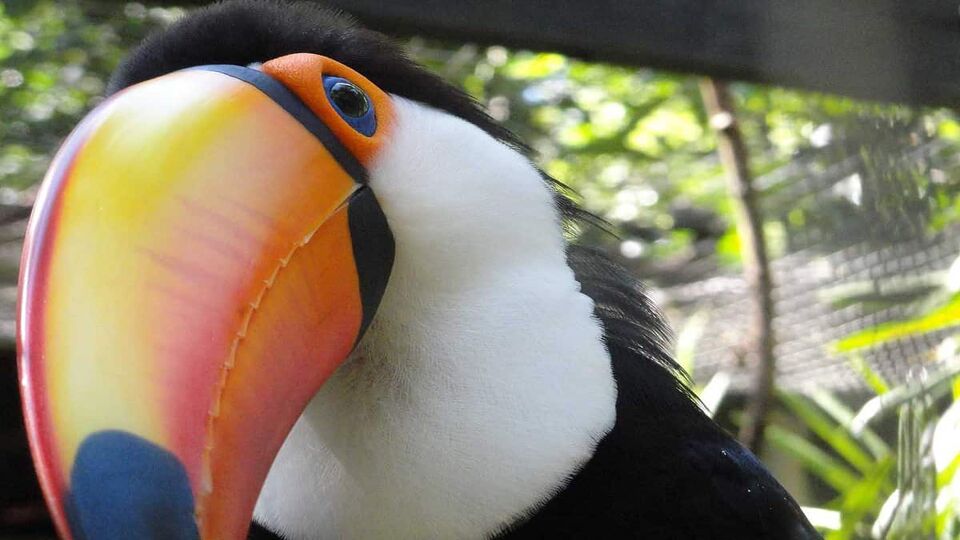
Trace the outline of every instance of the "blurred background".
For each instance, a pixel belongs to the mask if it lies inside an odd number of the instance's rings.
[[[398,36],[411,55],[474,96],[536,151],[538,165],[568,186],[579,203],[609,222],[613,234],[594,227],[571,228],[570,236],[602,249],[643,279],[675,329],[675,353],[710,413],[762,456],[829,539],[960,537],[960,302],[960,14],[951,2],[854,2],[841,9],[819,0],[802,9],[784,2],[731,2],[727,7],[687,0],[655,13],[652,7],[602,8],[611,2],[562,2],[498,10],[478,3],[394,2],[390,7],[362,0],[336,2],[374,27]],[[19,254],[30,205],[52,153],[81,117],[102,99],[106,79],[126,51],[151,31],[173,22],[185,12],[176,2],[40,1],[5,0],[0,6],[0,538],[49,538],[53,536],[33,473],[20,418],[13,322]],[[540,25],[531,23],[546,10],[559,18]],[[577,29],[585,13],[593,17],[583,33]],[[486,8],[490,22],[469,12]]]

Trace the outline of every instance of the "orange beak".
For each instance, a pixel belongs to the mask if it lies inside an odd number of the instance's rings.
[[[58,530],[64,538],[190,538],[229,539],[245,537],[259,491],[277,451],[306,404],[353,349],[377,308],[393,263],[393,237],[372,191],[366,184],[366,166],[384,142],[392,116],[388,96],[350,69],[321,56],[302,54],[273,60],[260,71],[234,66],[207,66],[170,74],[127,89],[94,110],[67,140],[51,167],[36,204],[23,254],[18,325],[23,403],[34,459]],[[350,81],[366,95],[374,117],[374,132],[344,116],[324,91],[327,76]]]

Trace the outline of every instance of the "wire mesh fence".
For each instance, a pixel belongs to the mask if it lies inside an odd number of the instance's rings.
[[[828,166],[821,166],[822,155],[805,156],[757,179],[763,213],[769,221],[782,224],[781,253],[772,263],[774,282],[777,382],[783,388],[802,391],[818,388],[854,392],[866,389],[863,366],[892,383],[903,382],[911,371],[935,369],[957,354],[948,338],[960,330],[960,321],[946,313],[942,321],[918,321],[960,271],[960,225],[936,226],[920,214],[883,214],[881,205],[868,206],[867,198],[878,183],[867,159],[856,153]],[[748,329],[746,282],[736,270],[730,269],[693,281],[675,284],[656,290],[682,339],[693,340],[693,376],[702,383],[721,370],[733,375],[733,389],[744,389],[749,382],[750,367],[741,346]],[[934,180],[958,177],[960,153],[942,142],[935,140],[901,148],[888,155],[887,177],[923,175]],[[857,347],[856,338],[885,337],[891,324],[914,319],[913,330],[870,346]],[[897,212],[905,211],[903,197],[897,198]],[[918,184],[916,197],[928,197]]]

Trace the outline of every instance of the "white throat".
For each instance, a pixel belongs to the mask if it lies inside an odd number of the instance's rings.
[[[526,159],[465,121],[409,101],[394,97],[397,116],[389,147],[370,170],[371,182],[396,238],[396,259],[390,282],[374,321],[352,358],[329,380],[304,412],[274,463],[256,508],[257,520],[289,538],[475,538],[489,536],[548,499],[590,458],[597,443],[614,424],[616,392],[609,359],[590,299],[583,295],[566,261],[560,223],[549,189]]]

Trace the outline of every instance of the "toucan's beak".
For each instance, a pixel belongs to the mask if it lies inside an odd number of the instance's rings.
[[[32,450],[47,500],[61,536],[87,540],[103,538],[244,538],[259,490],[279,447],[309,399],[349,355],[377,307],[393,261],[393,239],[371,189],[365,183],[367,161],[374,155],[390,122],[389,98],[360,76],[324,57],[302,54],[278,59],[257,70],[232,66],[208,66],[170,74],[127,89],[94,110],[66,141],[49,171],[36,204],[24,252],[20,287],[19,338],[23,401]],[[379,124],[374,135],[356,133],[324,99],[322,78],[331,74],[353,80],[369,94]]]

